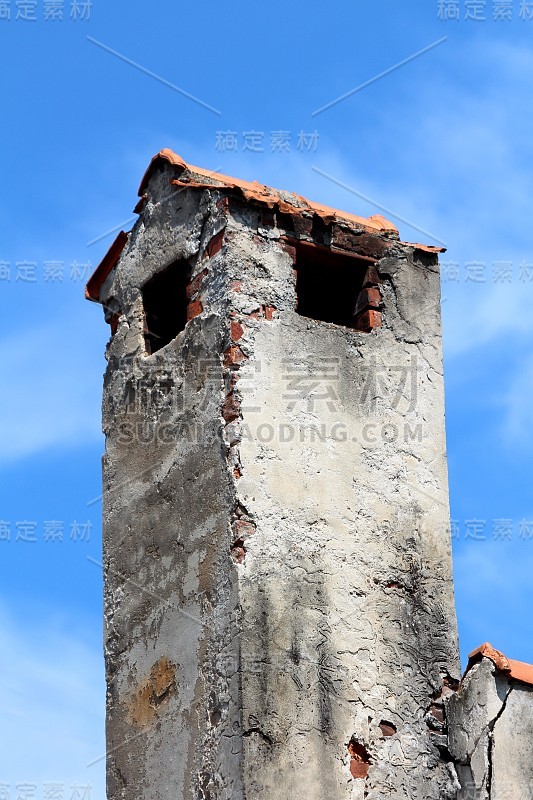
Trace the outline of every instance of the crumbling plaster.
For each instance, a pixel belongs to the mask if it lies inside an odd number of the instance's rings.
[[[438,259],[389,237],[385,256],[377,261],[384,304],[382,327],[367,334],[297,315],[292,254],[281,229],[266,221],[261,207],[228,202],[225,190],[171,188],[172,168],[164,167],[150,176],[143,210],[118,263],[101,288],[106,313],[118,315],[118,327],[108,347],[103,409],[106,450],[104,468],[105,647],[108,688],[108,799],[229,798],[397,798],[454,798],[458,784],[447,750],[442,697],[457,683],[459,666],[451,568],[440,331]],[[150,357],[145,350],[141,288],[162,267],[185,257],[192,266],[191,282],[201,274],[198,313],[172,343]],[[306,396],[287,397],[287,368],[300,363],[308,382],[326,361],[336,369],[333,392],[312,405]],[[397,391],[403,370],[414,370],[415,380]],[[222,231],[221,249],[210,255],[209,244]],[[309,433],[316,426],[325,426],[326,438]]]
[[[449,697],[446,702],[449,728],[449,750],[455,761],[461,787],[457,800],[523,800],[530,797],[533,789],[533,760],[531,756],[533,737],[533,687],[515,680],[499,671],[491,660],[483,658],[468,671],[458,692]]]

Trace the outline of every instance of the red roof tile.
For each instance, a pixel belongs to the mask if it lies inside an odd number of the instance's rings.
[[[100,290],[102,285],[109,274],[116,264],[128,239],[128,234],[121,230],[106,254],[92,275],[89,279],[85,288],[85,297],[90,300],[100,303]]]
[[[470,653],[466,672],[483,657],[490,659],[496,667],[497,671],[513,679],[526,684],[533,685],[533,665],[507,658],[502,652],[497,650],[489,643],[485,643]]]
[[[180,156],[168,148],[162,150],[153,157],[139,187],[139,194],[141,198],[135,209],[135,213],[140,213],[149,179],[155,167],[163,161],[181,169],[180,176],[170,182],[174,185],[195,188],[217,187],[237,192],[247,201],[266,205],[292,215],[312,212],[327,221],[345,222],[352,226],[362,227],[376,234],[388,234],[392,240],[399,239],[397,227],[380,215],[374,215],[367,218],[358,216],[315,203],[293,193],[276,190],[255,181],[249,182],[187,164]],[[107,276],[117,263],[127,240],[127,233],[121,232],[113,243],[87,284],[85,292],[87,298],[98,302],[100,289]],[[445,248],[405,242],[407,246],[430,253],[444,252]]]
[[[326,217],[359,225],[376,232],[387,232],[398,233],[396,226],[380,215],[375,215],[367,218],[354,215],[312,202],[298,195],[287,192],[281,192],[256,181],[250,182],[228,176],[188,164],[178,155],[168,148],[162,150],[154,156],[141,182],[139,189],[139,196],[143,195],[146,189],[149,178],[155,166],[163,160],[203,179],[199,181],[187,179],[185,183],[190,186],[217,186],[228,189],[239,189],[247,200],[265,204],[270,207],[277,206],[282,212],[293,213],[300,213],[306,211],[312,211],[322,217]],[[182,186],[181,180],[171,182]]]

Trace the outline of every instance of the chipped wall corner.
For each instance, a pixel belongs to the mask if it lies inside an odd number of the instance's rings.
[[[455,764],[460,785],[456,800],[511,800],[531,797],[533,790],[533,666],[509,659],[487,643],[470,655],[469,664],[459,690],[445,701],[449,728],[449,752]]]

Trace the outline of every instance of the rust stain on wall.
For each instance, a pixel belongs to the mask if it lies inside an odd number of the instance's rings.
[[[165,705],[176,688],[176,668],[167,657],[162,657],[154,664],[148,677],[137,690],[128,703],[128,717],[131,724],[138,728],[150,727],[156,718],[161,707]]]

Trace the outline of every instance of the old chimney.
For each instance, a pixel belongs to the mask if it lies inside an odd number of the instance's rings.
[[[141,184],[137,223],[129,234],[121,233],[87,285],[87,297],[101,303],[111,327],[103,405],[106,446],[103,468],[108,800],[286,800],[431,799],[453,797],[457,786],[447,747],[444,697],[454,689],[460,676],[451,565],[440,318],[438,248],[401,242],[395,227],[380,216],[361,218],[313,203],[293,194],[207,172],[165,149],[154,158]]]

